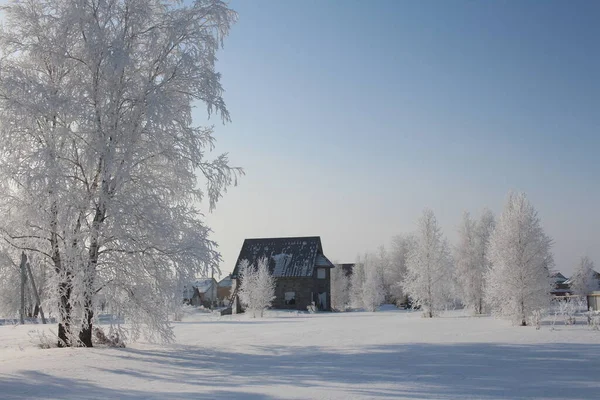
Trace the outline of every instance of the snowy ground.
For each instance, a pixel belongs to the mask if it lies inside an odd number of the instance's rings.
[[[242,316],[219,317],[208,314],[193,315],[176,326],[177,343],[167,347],[138,342],[125,349],[40,349],[35,347],[27,333],[41,326],[0,326],[0,399],[105,399],[232,399],[356,399],[360,398],[421,399],[504,399],[508,398],[589,399],[600,397],[600,332],[590,330],[584,325],[533,328],[514,327],[506,322],[486,317],[467,317],[454,313],[438,319],[423,319],[416,313],[390,310],[374,313],[316,314],[270,313],[269,318],[252,320]]]

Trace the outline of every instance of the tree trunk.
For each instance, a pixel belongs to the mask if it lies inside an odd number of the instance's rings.
[[[71,314],[71,305],[69,300],[71,293],[71,288],[69,282],[61,282],[60,285],[61,294],[60,297],[59,309],[60,321],[58,327],[58,339],[59,337],[58,347],[68,347],[72,346],[70,338],[71,320],[70,322]]]
[[[86,274],[84,313],[84,319],[79,336],[81,344],[85,347],[93,347],[92,338],[92,333],[93,327],[92,323],[94,314],[93,305],[94,286],[96,267],[98,262],[99,250],[99,237],[100,225],[104,220],[106,212],[103,206],[97,206],[92,226],[92,238],[88,256],[89,256]],[[102,185],[103,190],[107,191],[105,183]]]
[[[79,339],[83,347],[93,347],[92,338],[92,332],[93,328],[92,323],[94,313],[93,310],[93,306],[92,302],[89,297],[85,302],[85,308],[86,312],[85,319],[79,334]]]
[[[522,321],[521,322],[521,326],[527,326],[526,319],[524,304],[524,300],[522,298],[521,303],[521,317]]]
[[[24,324],[25,304],[25,280],[26,282],[25,266],[27,258],[23,251],[21,255],[20,272],[20,309],[19,313],[20,317],[20,324],[22,325]]]

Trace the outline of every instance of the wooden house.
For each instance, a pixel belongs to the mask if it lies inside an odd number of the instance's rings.
[[[277,309],[289,309],[306,310],[309,305],[314,304],[320,310],[331,310],[331,270],[334,266],[324,255],[320,237],[287,237],[277,238],[246,239],[243,244],[232,275],[235,287],[239,287],[238,269],[241,261],[247,259],[250,265],[256,267],[258,260],[264,257],[268,260],[269,269],[276,281],[275,298],[271,307]],[[234,288],[233,309],[234,313],[241,310]]]

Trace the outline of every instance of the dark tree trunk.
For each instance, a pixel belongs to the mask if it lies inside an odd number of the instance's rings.
[[[84,323],[81,330],[79,334],[79,339],[83,347],[93,347],[92,338],[93,324],[92,326],[93,315],[93,311],[91,301],[90,299],[87,299],[85,303],[86,314]]]
[[[68,347],[73,346],[70,339],[71,321],[71,306],[70,299],[72,290],[71,285],[71,275],[65,268],[63,264],[59,247],[57,231],[57,206],[56,202],[52,206],[52,211],[53,219],[51,223],[51,233],[52,257],[56,274],[60,277],[59,288],[59,293],[60,297],[58,310],[60,318],[58,328],[58,347]]]
[[[80,341],[82,346],[87,347],[93,347],[92,338],[93,327],[92,323],[94,314],[93,307],[94,283],[99,254],[99,237],[100,225],[104,220],[106,212],[103,206],[97,206],[92,226],[92,238],[89,253],[89,258],[87,268],[87,277],[84,310],[84,321],[79,336]],[[102,183],[103,190],[106,190],[106,184]]]
[[[71,306],[70,302],[71,290],[70,283],[64,281],[60,283],[60,297],[59,312],[61,319],[58,328],[58,339],[59,337],[58,347],[68,347],[73,346],[70,339],[71,319]],[[66,279],[70,279],[69,275]]]

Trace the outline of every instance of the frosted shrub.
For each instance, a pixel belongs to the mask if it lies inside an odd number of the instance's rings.
[[[531,315],[529,319],[529,324],[535,326],[536,330],[540,330],[541,328],[541,322],[544,317],[546,313],[546,311],[541,309],[536,310],[532,311]]]
[[[588,326],[593,330],[600,330],[600,313],[597,311],[590,310],[584,313],[586,317]]]
[[[95,343],[105,345],[109,347],[125,348],[125,343],[121,339],[118,333],[110,334],[107,336],[104,332],[102,328],[98,327],[94,327],[94,331]]]
[[[575,324],[576,320],[575,314],[577,310],[577,305],[576,301],[569,300],[564,301],[560,301],[558,309],[558,313],[562,318],[566,326],[567,325],[571,325]]]
[[[39,330],[32,330],[28,332],[31,342],[37,346],[42,349],[48,349],[52,348],[57,347],[57,342],[56,337],[50,337],[46,332]]]

